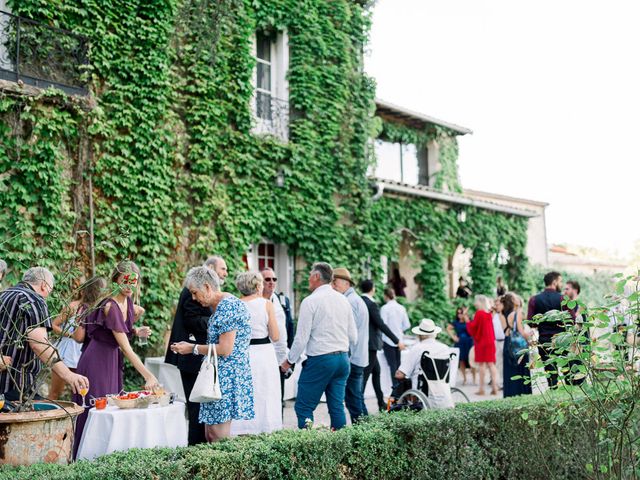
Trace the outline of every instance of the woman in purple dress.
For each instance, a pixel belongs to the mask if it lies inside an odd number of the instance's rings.
[[[101,301],[93,312],[86,318],[84,326],[86,330],[84,347],[76,371],[90,379],[90,388],[86,397],[102,397],[109,394],[117,394],[123,389],[123,380],[124,356],[145,379],[145,389],[151,389],[157,385],[157,379],[144,365],[131,346],[130,341],[134,334],[148,336],[150,332],[149,327],[134,328],[133,323],[144,313],[144,309],[134,304],[132,297],[138,283],[140,274],[137,265],[129,260],[118,263],[112,274],[111,279],[114,289],[112,296]],[[74,447],[74,457],[77,451],[88,414],[88,408],[77,420]],[[82,397],[76,393],[73,398],[77,404],[82,404]]]

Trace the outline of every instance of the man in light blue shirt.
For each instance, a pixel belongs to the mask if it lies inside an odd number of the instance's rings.
[[[362,299],[353,288],[354,283],[349,272],[346,268],[335,268],[333,274],[332,286],[335,290],[345,295],[351,306],[357,330],[357,342],[350,345],[350,373],[347,381],[345,395],[345,403],[350,414],[352,423],[356,423],[367,411],[364,404],[363,386],[364,370],[368,364],[369,318],[368,308]]]
[[[295,407],[299,428],[306,428],[309,422],[313,423],[313,413],[319,402],[323,392],[326,396],[332,429],[339,429],[345,426],[346,420],[344,409],[344,402],[346,383],[350,370],[348,352],[351,345],[357,344],[357,331],[350,304],[344,296],[332,289],[333,269],[328,263],[318,262],[313,265],[309,277],[309,289],[312,293],[301,302],[296,334],[287,358],[281,365],[281,370],[285,371],[298,361],[306,350],[306,357],[298,383],[298,390]]]

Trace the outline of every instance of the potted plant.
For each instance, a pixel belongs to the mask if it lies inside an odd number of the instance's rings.
[[[18,394],[19,401],[5,401],[4,396],[0,397],[0,464],[19,465],[27,465],[41,462],[65,464],[71,462],[74,434],[75,418],[83,412],[83,408],[72,402],[43,400],[37,395],[48,382],[50,369],[46,368],[37,368],[36,362],[42,363],[42,355],[21,355],[22,350],[32,348],[33,339],[28,338],[28,331],[20,331],[19,316],[24,313],[17,309],[11,314],[7,313],[5,317],[11,320],[11,324],[2,326],[6,329],[1,346],[2,353],[13,352],[19,362],[0,355],[0,366]],[[62,280],[63,287],[48,299],[50,318],[55,318],[69,304],[68,297],[77,293],[68,287],[64,289],[70,282]],[[45,356],[53,361],[59,359],[55,339],[49,338]],[[63,327],[63,335],[75,327],[74,322],[66,322]],[[27,372],[38,372],[34,375],[27,376]],[[19,308],[34,308],[27,304]],[[30,378],[29,384],[21,379]]]

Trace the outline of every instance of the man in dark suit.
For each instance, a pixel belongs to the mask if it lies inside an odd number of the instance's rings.
[[[377,352],[382,349],[382,338],[381,334],[383,333],[402,350],[406,347],[393,333],[381,318],[380,309],[374,299],[375,291],[375,286],[372,280],[363,280],[360,285],[360,289],[362,293],[362,297],[367,307],[369,314],[369,365],[364,369],[363,389],[363,393],[368,381],[369,375],[372,375],[372,381],[378,403],[379,410],[386,410],[386,406],[380,384],[380,367],[377,357]],[[365,415],[368,414],[365,405]]]
[[[204,307],[193,299],[191,293],[187,288],[183,288],[180,296],[173,323],[169,345],[182,341],[197,344],[207,344],[208,321],[215,311],[210,307]],[[165,363],[173,364],[179,369],[187,403],[189,422],[188,444],[193,445],[206,442],[204,427],[199,421],[199,414],[200,404],[190,402],[189,398],[197,377],[202,361],[202,357],[194,354],[188,355],[178,355],[168,348],[165,358]],[[204,266],[216,271],[222,283],[228,274],[225,261],[220,256],[214,256],[207,259]]]
[[[545,290],[530,298],[528,305],[528,312],[527,319],[532,320],[535,315],[544,314],[553,310],[561,311],[563,297],[560,291],[562,283],[562,278],[560,273],[554,271],[547,273],[544,277]],[[538,348],[541,361],[546,362],[549,358],[550,354],[554,354],[553,345],[553,337],[565,330],[564,325],[558,322],[542,321],[537,326],[539,335],[538,344]],[[558,376],[557,366],[553,364],[545,365],[545,370],[548,374],[548,382],[550,388],[557,388]]]

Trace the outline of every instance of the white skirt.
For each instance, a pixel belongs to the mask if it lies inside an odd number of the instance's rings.
[[[231,425],[231,436],[237,435],[267,433],[282,429],[282,412],[280,378],[279,369],[273,344],[254,345],[250,346],[249,353],[254,393],[254,402],[255,418],[251,420],[232,420]]]

